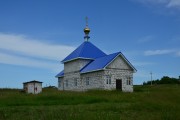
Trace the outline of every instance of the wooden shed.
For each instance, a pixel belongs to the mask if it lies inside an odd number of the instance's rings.
[[[42,82],[34,80],[33,81],[25,82],[23,84],[23,88],[26,93],[28,93],[37,94],[42,92]]]

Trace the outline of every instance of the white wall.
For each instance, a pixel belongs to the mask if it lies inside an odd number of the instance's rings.
[[[42,92],[42,83],[27,83],[27,93],[38,94],[38,93]]]

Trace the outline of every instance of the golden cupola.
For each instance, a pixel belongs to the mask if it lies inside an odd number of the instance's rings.
[[[87,40],[91,37],[89,37],[90,30],[88,26],[88,18],[86,16],[86,27],[84,29],[85,36],[84,37],[85,41],[89,41]]]

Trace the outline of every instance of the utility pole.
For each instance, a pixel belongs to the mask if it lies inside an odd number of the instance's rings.
[[[150,72],[151,78],[151,86],[152,84],[152,71]]]

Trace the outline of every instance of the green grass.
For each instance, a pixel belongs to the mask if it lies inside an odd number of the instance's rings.
[[[54,89],[43,89],[43,93],[36,95],[22,93],[18,90],[6,89],[0,89],[0,120],[20,120],[24,119],[29,120],[75,120],[128,120],[180,120],[180,85],[159,85],[157,86],[135,86],[134,89],[135,91],[132,93],[123,93],[119,91],[102,91],[94,90],[86,92],[70,92],[58,91]]]

